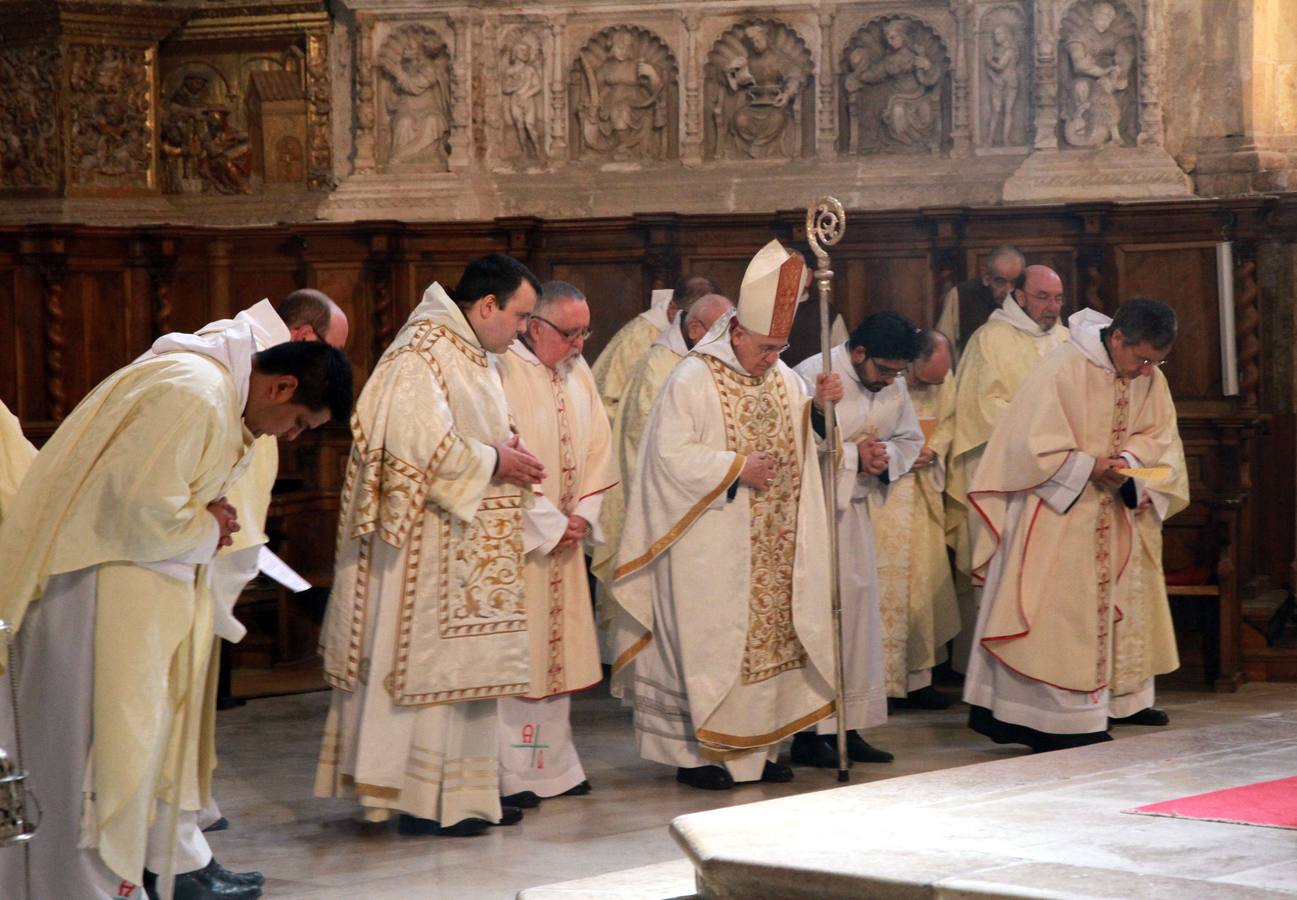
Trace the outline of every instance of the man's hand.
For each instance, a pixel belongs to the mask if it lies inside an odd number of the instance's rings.
[[[821,373],[816,374],[816,389],[814,399],[814,405],[822,411],[826,402],[839,402],[844,395],[841,376],[836,373]]]
[[[1128,477],[1114,470],[1128,466],[1127,461],[1121,457],[1096,458],[1089,480],[1100,486],[1118,490]]]
[[[1136,515],[1142,514],[1152,506],[1151,496],[1145,491],[1141,496],[1135,511]]]
[[[919,453],[913,465],[913,469],[917,470],[925,468],[933,464],[936,458],[936,454],[931,448],[924,446]]]
[[[520,443],[520,435],[514,434],[509,439],[493,446],[498,454],[498,462],[494,479],[500,481],[520,486],[539,484],[544,479],[545,473],[543,463]]]
[[[772,458],[763,452],[755,452],[748,456],[739,476],[741,482],[751,488],[758,490],[767,489],[773,482],[775,475],[775,464]]]
[[[569,517],[566,530],[563,536],[551,552],[552,555],[580,543],[588,533],[590,527],[588,521],[579,515],[573,515]]]
[[[885,442],[875,437],[868,436],[857,444],[859,455],[859,473],[868,476],[878,476],[887,470],[890,462]]]
[[[232,545],[232,535],[239,531],[241,527],[237,520],[237,512],[224,496],[207,504],[206,509],[216,520],[219,530],[218,549]]]

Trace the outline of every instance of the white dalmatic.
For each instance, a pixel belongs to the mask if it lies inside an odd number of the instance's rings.
[[[844,342],[830,351],[831,370],[842,378],[845,397],[834,406],[844,455],[837,486],[838,514],[839,575],[842,615],[846,726],[855,730],[881,725],[886,719],[886,694],[882,628],[871,506],[885,501],[888,485],[910,470],[925,441],[904,382],[900,379],[876,392],[868,390],[851,364],[849,347]],[[888,468],[880,477],[862,474],[856,444],[871,436],[885,443],[889,461]],[[823,370],[822,353],[801,362],[794,370],[813,388],[816,375]],[[836,731],[836,719],[828,718],[815,725],[818,733],[827,734]]]

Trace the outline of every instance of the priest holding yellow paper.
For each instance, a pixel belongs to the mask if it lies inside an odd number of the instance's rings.
[[[506,398],[521,439],[545,466],[547,477],[538,490],[532,507],[524,512],[524,541],[527,554],[523,572],[531,659],[530,687],[523,695],[499,699],[499,744],[503,803],[526,808],[552,796],[589,793],[590,787],[572,740],[570,720],[571,693],[596,685],[602,678],[583,545],[601,543],[600,511],[604,496],[617,480],[608,421],[581,349],[589,333],[590,309],[583,292],[565,281],[546,281],[524,334],[498,360]]]
[[[245,470],[253,440],[262,435],[291,436],[351,412],[352,373],[344,355],[325,345],[287,344],[256,352],[251,327],[242,324],[201,347],[170,350],[131,364],[108,377],[77,406],[38,454],[0,526],[0,568],[8,581],[0,602],[0,618],[19,628],[14,681],[29,783],[44,805],[39,837],[27,850],[30,880],[43,897],[112,898],[142,894],[147,859],[158,859],[159,875],[170,880],[178,810],[196,807],[200,734],[191,724],[202,703],[213,634],[209,594],[201,589],[206,565],[240,527],[225,494]],[[202,876],[191,886],[237,900],[261,896],[257,883]],[[0,851],[0,884],[18,885],[24,882],[24,853]],[[173,885],[165,879],[159,885],[168,896]],[[10,702],[6,684],[0,703]]]
[[[1123,472],[1165,459],[1175,442],[1175,408],[1160,368],[1176,340],[1176,314],[1162,301],[1135,298],[1122,305],[1112,320],[1088,308],[1070,317],[1070,340],[1047,357],[1031,375],[1031,390],[1020,391],[1001,416],[967,496],[975,512],[974,573],[985,585],[963,697],[971,705],[970,726],[998,743],[1022,743],[1039,752],[1109,740],[1108,719],[1125,717],[1152,706],[1152,678],[1168,660],[1151,659],[1147,675],[1120,697],[1114,693],[1114,672],[1126,616],[1122,604],[1136,548],[1135,528],[1139,515],[1161,515],[1155,509],[1138,513],[1146,487]]]
[[[932,687],[932,667],[946,658],[946,644],[960,631],[960,619],[946,542],[944,497],[946,456],[954,433],[955,386],[949,341],[939,331],[925,330],[920,336],[919,355],[903,381],[926,439],[910,471],[890,487],[885,500],[874,513],[887,693],[896,708],[945,709],[952,699]]]
[[[661,289],[652,292],[650,309],[639,314],[617,332],[601,352],[592,367],[592,372],[611,423],[614,419],[631,371],[662,332],[696,299],[706,294],[719,292],[711,278],[700,275],[686,275],[679,280],[673,290]]]
[[[37,452],[35,448],[23,435],[19,420],[4,404],[0,404],[0,523],[3,523],[8,506],[11,501]]]
[[[844,381],[844,398],[834,407],[845,453],[837,487],[838,506],[839,574],[842,617],[847,752],[853,762],[891,763],[893,754],[870,745],[859,731],[884,724],[888,715],[884,660],[884,627],[880,602],[875,530],[871,518],[895,483],[903,481],[923,446],[923,435],[901,375],[919,353],[919,332],[909,320],[891,311],[873,314],[830,351],[830,367]],[[828,768],[837,768],[836,719],[827,719],[794,737],[791,760],[796,764]],[[823,354],[815,354],[795,367],[809,387],[823,368]]]
[[[322,631],[325,678],[333,689],[316,775],[315,796],[356,798],[365,821],[382,822],[400,812],[399,829],[404,834],[469,836],[522,818],[519,809],[500,807],[497,750],[497,699],[530,689],[529,634],[523,587],[523,510],[546,471],[513,430],[503,389],[488,351],[503,354],[528,323],[541,284],[524,265],[502,254],[493,254],[470,262],[452,295],[434,281],[378,363],[362,392],[352,424],[353,444],[344,481],[333,588]]]
[[[614,587],[617,604],[614,690],[632,702],[639,750],[644,758],[677,767],[677,781],[701,789],[728,789],[737,781],[788,781],[793,772],[776,762],[778,742],[832,713],[834,670],[826,517],[809,397],[801,378],[779,361],[808,272],[802,259],[772,240],[749,263],[741,285],[737,314],[723,317],[666,379],[644,431],[639,460],[631,481]],[[833,374],[816,376],[816,402],[841,399],[841,378]]]

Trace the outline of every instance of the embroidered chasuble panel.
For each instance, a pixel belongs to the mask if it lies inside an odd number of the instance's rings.
[[[1110,635],[1112,627],[1114,572],[1112,548],[1112,530],[1114,526],[1116,497],[1111,491],[1101,490],[1095,533],[1095,556],[1097,579],[1098,623],[1096,667],[1096,683],[1108,684],[1111,649]],[[1130,381],[1117,376],[1114,380],[1114,409],[1107,450],[1108,457],[1116,457],[1123,449],[1129,425],[1130,399]]]
[[[709,368],[721,401],[728,449],[745,456],[762,451],[771,457],[776,467],[775,482],[765,491],[749,491],[750,529],[750,590],[748,624],[741,670],[743,684],[759,683],[786,671],[806,667],[807,654],[796,633],[793,620],[793,570],[796,551],[796,528],[801,482],[801,460],[796,441],[786,384],[776,368],[761,379],[743,375],[711,356],[699,355]]]
[[[564,573],[566,554],[550,554],[548,566],[548,586],[546,690],[549,694],[562,693],[566,688],[564,668]],[[565,377],[556,372],[551,372],[550,380],[558,432],[560,496],[556,498],[559,509],[570,517],[577,503],[577,463],[574,445],[572,424],[567,406],[567,389]]]

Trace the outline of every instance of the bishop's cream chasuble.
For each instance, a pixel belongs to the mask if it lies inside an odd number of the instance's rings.
[[[147,838],[158,800],[191,806],[199,800],[198,719],[212,640],[211,614],[201,566],[214,555],[219,529],[205,506],[228,491],[247,465],[252,438],[241,420],[252,356],[251,334],[245,329],[233,337],[229,355],[171,352],[133,363],[104,380],[70,414],[33,463],[0,529],[0,569],[11,579],[0,603],[0,617],[20,627],[30,611],[32,627],[19,632],[19,711],[28,722],[55,703],[61,711],[57,726],[36,728],[24,747],[34,789],[46,800],[46,840],[31,845],[33,880],[55,896],[104,897],[104,875],[137,882],[143,872]]]
[[[381,822],[395,808],[448,826],[468,816],[499,820],[494,700],[529,690],[529,653],[522,567],[522,509],[531,492],[492,479],[497,457],[493,444],[510,438],[511,426],[500,379],[464,316],[438,283],[433,284],[380,360],[360,396],[352,422],[353,443],[344,483],[333,588],[322,632],[325,678],[335,688],[317,770],[316,796],[356,796],[370,819]]]
[[[930,466],[910,471],[890,486],[884,501],[873,509],[877,551],[887,692],[888,696],[900,698],[931,683],[931,667],[945,659],[945,644],[960,632],[960,618],[946,542],[944,494],[945,461],[953,435],[955,379],[951,372],[941,384],[929,386],[907,381],[910,399],[923,431],[931,435],[925,444],[936,454]]]
[[[24,437],[19,420],[7,407],[0,403],[0,524],[4,521],[6,511],[26,472],[37,452],[34,446]]]
[[[839,472],[837,490],[838,503],[839,579],[843,613],[843,643],[848,729],[864,729],[882,724],[886,719],[885,632],[878,577],[878,560],[872,513],[911,467],[923,444],[923,436],[903,380],[899,379],[874,393],[866,388],[851,363],[849,347],[844,342],[831,350],[831,370],[841,376],[845,396],[835,406],[843,447],[844,469]],[[859,454],[855,445],[870,435],[885,442],[889,459],[886,482],[879,477],[863,475],[859,470]],[[810,390],[823,365],[821,353],[801,362],[795,369]],[[836,721],[827,718],[816,727],[822,734],[836,731]]]
[[[670,300],[671,291],[655,292],[655,302],[649,310],[639,314],[618,331],[600,353],[592,367],[592,373],[610,422],[614,420],[631,372],[649,348],[670,323],[666,316],[665,302],[659,302],[657,295],[664,293],[666,302]]]
[[[1106,731],[1106,719],[1137,711],[1151,702],[1151,688],[1132,697],[1135,709],[1123,709],[1110,700],[1118,633],[1125,614],[1121,605],[1135,550],[1135,516],[1116,493],[1088,481],[1095,458],[1124,455],[1136,467],[1167,458],[1175,438],[1174,406],[1161,371],[1129,381],[1115,375],[1098,332],[1109,320],[1089,309],[1071,316],[1072,336],[1032,373],[1032,391],[1021,391],[1001,416],[967,496],[977,516],[973,555],[974,576],[986,582],[964,694],[966,702],[989,709],[1001,721],[1059,734]]]
[[[833,652],[829,603],[827,531],[809,398],[794,372],[780,362],[762,377],[749,376],[733,357],[726,315],[668,378],[645,428],[638,463],[630,485],[615,582],[617,652],[614,691],[633,704],[640,752],[646,758],[676,766],[696,766],[724,759],[737,781],[759,778],[768,747],[832,713]],[[748,454],[759,451],[772,455],[777,464],[775,481],[768,490],[752,490],[737,480]]]
[[[673,369],[689,351],[679,325],[684,316],[678,316],[676,322],[662,332],[632,371],[627,381],[612,427],[612,444],[620,476],[619,483],[604,495],[600,523],[603,541],[593,549],[592,571],[598,581],[596,592],[597,627],[602,662],[610,665],[614,659],[612,651],[612,623],[614,602],[611,598],[613,575],[624,522],[626,487],[634,470],[644,429],[660,389]]]
[[[543,463],[547,473],[532,509],[523,515],[538,545],[527,552],[524,573],[529,633],[531,637],[531,686],[523,698],[502,698],[500,736],[503,795],[529,789],[543,797],[556,795],[586,780],[570,736],[568,694],[596,684],[602,677],[584,554],[580,546],[554,551],[571,515],[579,515],[592,525],[591,541],[599,542],[600,505],[617,478],[613,462],[610,427],[588,366],[579,356],[556,371],[547,367],[519,340],[498,361],[507,400],[522,441]],[[542,698],[554,698],[559,702],[541,703]]]

